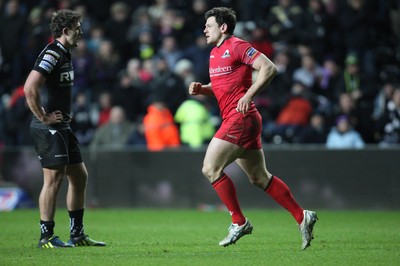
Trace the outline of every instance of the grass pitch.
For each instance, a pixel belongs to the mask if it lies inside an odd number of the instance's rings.
[[[245,236],[235,244],[225,248],[218,246],[218,242],[226,236],[230,218],[226,212],[219,211],[211,212],[203,212],[196,210],[166,210],[108,209],[88,209],[85,214],[85,230],[92,238],[107,242],[107,247],[84,247],[68,249],[40,249],[36,247],[39,235],[39,211],[35,209],[0,212],[0,265],[191,265],[232,265],[400,265],[400,212],[372,211],[317,211],[319,219],[315,227],[315,237],[311,247],[305,251],[301,251],[301,238],[294,220],[287,212],[280,210],[245,210],[245,214],[251,221],[254,227],[253,234]],[[68,228],[69,224],[67,210],[57,210],[55,233],[65,242],[68,238]]]

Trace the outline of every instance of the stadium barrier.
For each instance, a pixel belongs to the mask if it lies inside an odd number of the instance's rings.
[[[381,149],[377,147],[369,147],[362,150],[327,150],[323,147],[315,146],[289,146],[280,148],[266,147],[265,151],[268,169],[287,183],[300,204],[309,208],[338,209],[400,209],[400,148]],[[220,202],[211,186],[201,173],[202,162],[205,150],[195,150],[183,149],[159,152],[149,152],[138,149],[115,150],[103,149],[92,151],[84,149],[83,154],[89,173],[89,182],[87,200],[88,207],[121,208],[195,208],[213,209],[220,207]],[[4,149],[0,151],[1,175],[4,180],[15,183],[30,195],[33,202],[37,202],[42,182],[42,171],[33,149],[29,147]],[[226,171],[236,185],[239,199],[243,208],[278,208],[277,204],[258,188],[251,185],[242,171],[235,163],[227,167]],[[67,184],[65,179],[58,201],[59,207],[65,207],[65,196]]]

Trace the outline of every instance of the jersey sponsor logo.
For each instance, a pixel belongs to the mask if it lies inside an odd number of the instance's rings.
[[[49,62],[53,65],[56,65],[57,64],[57,60],[54,56],[49,54],[45,54],[43,58],[45,60]]]
[[[48,62],[43,60],[42,60],[39,65],[39,67],[43,69],[49,73],[51,73],[52,69],[53,71],[54,66]]]
[[[59,59],[60,57],[60,55],[56,52],[52,50],[47,50],[46,53],[49,54],[53,55],[56,59]]]
[[[58,158],[62,157],[66,157],[69,155],[65,154],[57,154],[53,157]]]
[[[71,81],[75,80],[74,79],[74,71],[66,71],[68,72],[64,72],[60,73],[60,82]]]
[[[233,69],[232,66],[222,66],[224,67],[219,66],[215,68],[209,68],[209,71],[210,77],[217,76],[219,76],[231,73]]]
[[[210,58],[214,58],[215,56],[214,55],[210,55]]]
[[[60,67],[60,69],[67,68],[71,65],[68,63],[66,63]]]
[[[230,56],[229,50],[226,50],[222,56],[220,57],[224,59],[226,58],[229,58]]]

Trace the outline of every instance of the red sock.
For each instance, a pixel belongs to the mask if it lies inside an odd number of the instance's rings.
[[[224,174],[224,175],[211,184],[221,200],[225,205],[230,213],[232,217],[232,223],[243,225],[245,222],[245,218],[242,212],[238,201],[235,187],[232,181],[228,176]]]
[[[294,198],[290,190],[286,184],[282,180],[275,176],[273,176],[268,186],[265,190],[267,194],[271,196],[275,201],[290,212],[299,225],[303,219],[303,210],[298,204]]]

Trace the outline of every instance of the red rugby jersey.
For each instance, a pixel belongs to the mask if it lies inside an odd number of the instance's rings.
[[[252,65],[255,60],[261,53],[254,48],[249,43],[234,36],[232,36],[224,41],[219,47],[217,46],[213,48],[210,54],[209,74],[213,92],[218,102],[221,113],[222,119],[224,119],[233,113],[236,113],[237,104],[240,98],[245,94],[252,83]],[[255,106],[252,102],[249,112],[255,110]]]

